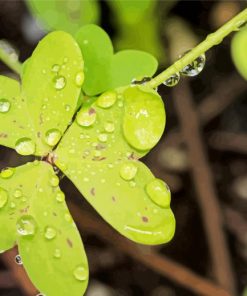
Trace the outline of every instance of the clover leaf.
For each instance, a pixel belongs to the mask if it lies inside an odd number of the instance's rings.
[[[13,148],[21,155],[36,155],[42,158],[17,168],[6,168],[0,174],[0,250],[5,251],[17,244],[24,266],[32,281],[42,293],[49,296],[62,295],[81,295],[85,291],[88,280],[88,264],[81,239],[65,202],[65,197],[59,186],[59,180],[53,168],[54,164],[61,169],[102,216],[109,223],[123,235],[136,242],[153,245],[167,242],[172,238],[175,228],[175,220],[170,207],[170,192],[168,186],[161,179],[156,179],[147,167],[138,160],[157,144],[164,130],[165,124],[165,111],[163,101],[157,92],[146,86],[129,86],[129,73],[144,74],[144,68],[150,75],[154,70],[154,64],[145,53],[121,52],[109,58],[114,61],[115,69],[111,66],[107,80],[96,90],[107,89],[97,96],[88,96],[83,93],[84,71],[83,58],[85,59],[85,78],[93,74],[104,73],[103,68],[98,72],[93,61],[98,65],[99,57],[98,44],[94,42],[89,46],[88,52],[83,48],[83,57],[78,45],[68,33],[58,31],[49,34],[39,43],[33,54],[23,65],[21,88],[17,81],[0,75],[0,144]],[[113,78],[112,74],[117,75],[117,68],[125,65],[131,68],[122,76]],[[98,84],[92,84],[91,89],[93,94]],[[140,72],[132,67],[132,63],[141,68]],[[93,25],[92,30],[101,31]],[[108,43],[109,51],[112,43]]]
[[[101,93],[107,90],[130,84],[133,79],[147,76],[151,76],[156,72],[158,64],[156,59],[148,53],[136,50],[123,50],[113,55],[113,47],[110,38],[104,30],[95,25],[86,25],[81,28],[76,35],[76,39],[81,49],[85,64],[85,82],[83,86],[83,91],[88,95],[93,96]]]

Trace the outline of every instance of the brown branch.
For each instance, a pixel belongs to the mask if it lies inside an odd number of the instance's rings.
[[[188,156],[190,163],[190,167],[196,190],[204,224],[208,240],[212,261],[213,269],[215,277],[220,285],[229,291],[232,295],[236,295],[235,283],[231,265],[230,255],[224,233],[223,219],[218,198],[217,196],[212,174],[206,157],[206,153],[199,126],[200,124],[196,109],[193,102],[191,93],[187,83],[185,81],[181,82],[179,87],[175,88],[173,92],[174,96],[174,103],[181,125],[183,138],[188,150]]]
[[[80,229],[101,237],[101,239],[112,245],[135,260],[140,262],[161,275],[166,277],[180,285],[199,295],[210,296],[231,296],[228,292],[206,279],[196,274],[185,267],[169,259],[150,250],[150,247],[142,247],[126,239],[108,226],[106,223],[103,223],[93,215],[87,212],[82,210],[76,205],[70,202],[69,206],[72,214],[77,224]]]
[[[38,294],[37,290],[33,285],[25,271],[25,269],[21,266],[16,264],[15,261],[15,256],[18,254],[16,246],[14,248],[2,254],[1,255],[0,257],[5,264],[11,272],[15,281],[15,282],[26,296],[33,296]]]

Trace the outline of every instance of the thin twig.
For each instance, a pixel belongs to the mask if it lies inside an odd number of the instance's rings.
[[[198,295],[211,296],[230,296],[230,294],[222,288],[207,280],[191,271],[187,268],[162,255],[160,255],[150,250],[150,247],[142,247],[124,238],[111,228],[88,212],[81,209],[75,204],[70,202],[69,205],[71,212],[78,226],[82,231],[86,231],[98,236],[103,240],[112,245],[135,260],[140,262],[163,276],[192,291]]]
[[[212,264],[215,277],[219,284],[233,295],[236,295],[236,291],[234,277],[231,266],[230,256],[225,237],[224,232],[223,218],[221,213],[219,201],[217,196],[212,174],[208,162],[205,149],[200,131],[199,119],[193,102],[191,93],[187,83],[184,81],[173,91],[175,107],[181,124],[183,138],[188,150],[188,154],[192,176],[193,178],[201,210],[203,220],[208,240],[212,260]]]

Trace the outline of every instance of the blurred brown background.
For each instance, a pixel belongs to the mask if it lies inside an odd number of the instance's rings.
[[[144,159],[156,176],[167,181],[172,191],[172,205],[177,221],[177,228],[175,236],[169,244],[156,247],[146,247],[131,243],[119,235],[106,224],[81,196],[71,182],[65,176],[61,182],[62,188],[66,194],[72,213],[82,234],[91,270],[91,278],[87,296],[189,296],[198,295],[217,296],[242,295],[247,282],[247,136],[247,83],[240,77],[232,63],[230,53],[231,35],[219,45],[208,52],[205,70],[195,78],[183,79],[174,89],[162,86],[158,89],[166,104],[167,118],[166,132],[158,145]],[[200,41],[247,5],[247,1],[177,1],[166,17],[160,19],[159,34],[161,38],[167,65],[192,44]],[[45,34],[35,23],[28,10],[24,1],[0,0],[0,39],[5,39],[12,43],[19,52],[21,62],[29,57],[40,38]],[[18,250],[12,250],[0,256],[0,296],[34,295],[38,294],[27,280],[22,267],[16,264],[14,258]],[[31,158],[18,156],[12,149],[0,147],[0,169],[24,163]],[[103,12],[101,25],[112,35],[116,34],[110,16],[110,11],[106,1],[99,2]],[[0,63],[0,73],[4,75],[14,75],[4,65]],[[158,5],[160,12],[167,1],[159,1]]]

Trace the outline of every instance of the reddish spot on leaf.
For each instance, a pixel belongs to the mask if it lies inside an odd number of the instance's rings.
[[[8,136],[8,135],[4,133],[0,133],[0,138],[7,138]]]
[[[112,201],[115,202],[116,202],[116,200],[115,196],[112,196]]]
[[[146,223],[150,220],[145,216],[143,216],[142,219],[143,222]]]
[[[95,187],[91,188],[90,192],[91,194],[91,195],[95,196],[95,188],[93,188]]]
[[[67,243],[70,248],[73,248],[73,244],[71,240],[68,238],[67,239]]]
[[[90,108],[88,112],[90,116],[91,115],[92,115],[96,113],[95,109],[91,108]]]

